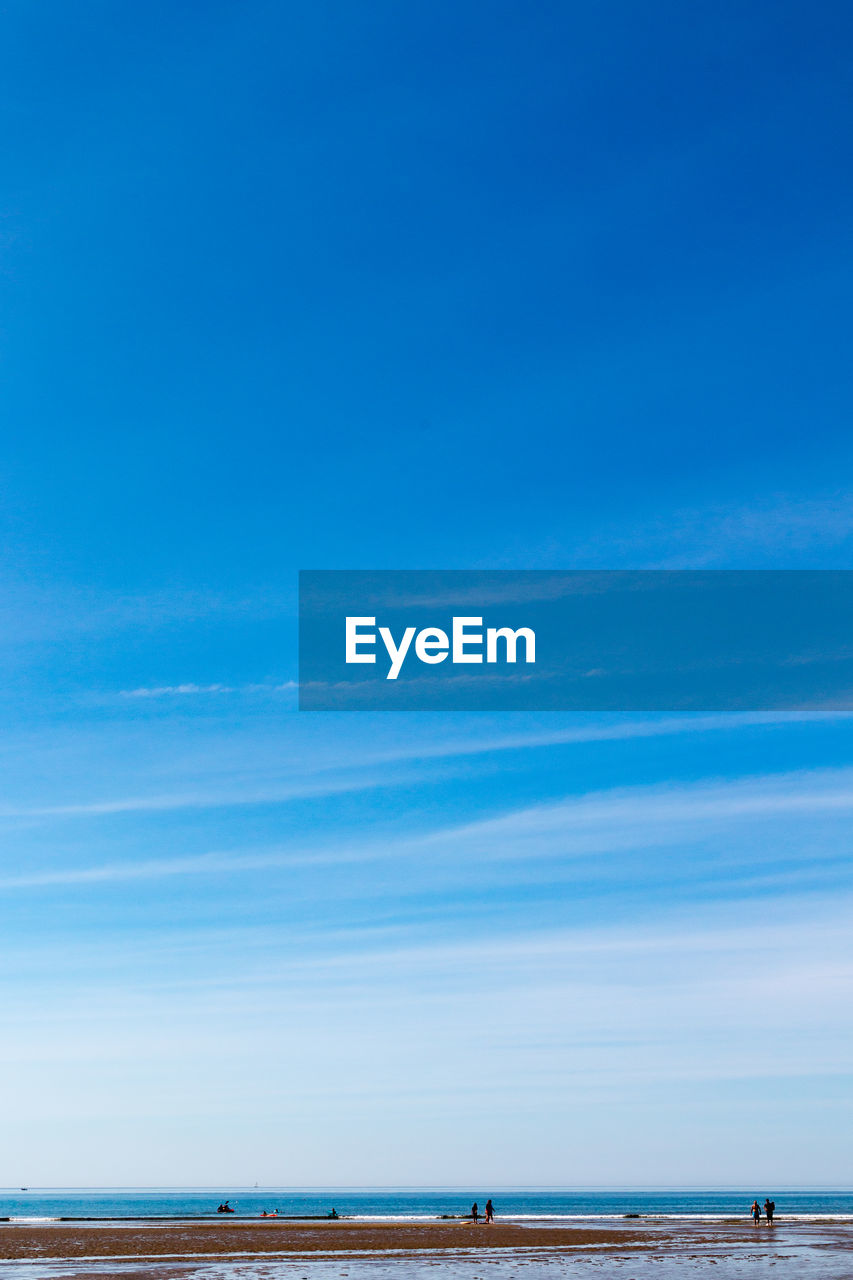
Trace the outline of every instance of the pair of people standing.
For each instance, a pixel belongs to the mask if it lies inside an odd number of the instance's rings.
[[[768,1226],[773,1226],[773,1217],[775,1210],[775,1202],[765,1198],[764,1207],[764,1212]],[[755,1225],[758,1225],[761,1215],[761,1209],[757,1200],[754,1200],[751,1208],[751,1212]]]
[[[494,1221],[494,1211],[491,1199],[486,1201],[485,1212],[485,1220],[487,1224]],[[471,1212],[471,1217],[474,1223],[478,1223],[480,1217],[478,1203],[474,1202]]]

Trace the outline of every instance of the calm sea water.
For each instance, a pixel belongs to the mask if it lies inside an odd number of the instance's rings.
[[[853,1218],[853,1189],[782,1189],[770,1187],[718,1189],[661,1190],[635,1189],[581,1190],[472,1188],[462,1189],[331,1189],[243,1188],[225,1186],[213,1189],[61,1189],[0,1189],[0,1218],[38,1220],[65,1218],[215,1217],[218,1202],[228,1198],[238,1217],[257,1217],[265,1210],[296,1216],[325,1216],[334,1208],[341,1217],[413,1220],[468,1213],[475,1198],[482,1209],[490,1194],[498,1217],[564,1219],[638,1214],[659,1217],[721,1217],[746,1216],[753,1199],[775,1198],[778,1218]]]

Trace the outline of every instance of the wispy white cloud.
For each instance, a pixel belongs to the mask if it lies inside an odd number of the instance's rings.
[[[844,814],[853,809],[853,768],[842,768],[699,782],[626,787],[569,797],[559,802],[526,807],[422,837],[424,844],[448,841],[460,850],[481,847],[494,857],[591,852],[647,846],[653,842],[684,838],[685,827],[704,834],[712,823],[766,818],[794,818],[799,815]]]
[[[853,712],[807,712],[768,712],[673,716],[641,720],[602,720],[560,728],[513,733],[497,730],[488,736],[454,738],[407,735],[387,746],[369,745],[360,737],[346,750],[339,743],[289,762],[286,777],[269,777],[270,763],[282,744],[264,739],[264,759],[253,768],[241,757],[241,769],[231,760],[205,758],[193,771],[217,775],[208,781],[169,791],[85,798],[50,804],[0,804],[0,821],[74,819],[126,814],[286,804],[296,800],[412,783],[411,769],[399,776],[393,767],[454,760],[507,752],[695,734],[736,731],[743,729],[850,720]],[[230,690],[228,686],[187,685],[162,687],[178,695]],[[156,689],[135,691],[134,697],[161,696]]]
[[[310,866],[351,861],[364,861],[368,855],[365,850],[351,850],[339,846],[317,851],[302,850],[298,848],[272,850],[217,852],[157,859],[116,861],[85,867],[54,867],[0,877],[0,890],[62,886],[80,886],[162,879],[180,876],[208,876],[225,873],[241,875],[249,871],[285,867]]]
[[[661,1079],[828,1073],[843,1070],[850,1035],[839,1038],[836,1009],[852,988],[853,962],[849,945],[849,897],[818,903],[796,920],[770,906],[769,918],[718,918],[705,907],[686,920],[522,933],[452,941],[333,947],[323,938],[291,947],[279,931],[253,959],[242,955],[239,971],[234,971],[235,944],[182,951],[178,971],[152,985],[151,974],[99,978],[95,987],[77,974],[53,978],[47,1002],[61,1006],[65,1036],[89,1058],[101,1051],[88,1030],[100,1026],[104,1042],[114,1044],[117,1026],[133,1037],[126,1049],[144,1052],[170,1054],[178,1042],[207,1051],[209,1038],[253,1044],[288,1041],[292,1023],[335,1041],[364,1046],[367,1084],[370,1048],[380,1036],[382,1055],[406,1056],[412,1043],[423,1046],[431,1072],[456,1069],[451,1044],[483,1070],[500,1073],[511,1092],[560,1064],[584,1075],[597,1067],[623,1084],[639,1071]],[[37,1039],[44,1025],[29,1001],[14,1001],[16,1027]],[[780,1060],[778,1035],[799,1034]],[[768,974],[785,999],[768,999]],[[624,1046],[631,1045],[643,1059],[625,1061]],[[503,1045],[499,1065],[488,1063],[497,1045]],[[440,1055],[429,1048],[440,1026]],[[821,1055],[815,1057],[815,1040],[802,1035],[821,1036]],[[472,978],[480,998],[471,1001]],[[273,1005],[279,1016],[269,1025]]]
[[[518,808],[499,815],[403,837],[370,837],[338,841],[321,847],[290,846],[264,850],[209,853],[173,858],[109,863],[81,868],[47,868],[0,878],[0,889],[36,888],[51,885],[96,884],[114,881],[147,880],[182,875],[240,874],[253,869],[303,865],[329,865],[403,859],[417,867],[426,855],[431,879],[436,877],[442,864],[455,870],[456,879],[472,872],[469,863],[490,865],[624,852],[629,850],[708,841],[724,830],[762,822],[783,823],[788,837],[798,819],[845,819],[853,810],[853,767],[766,775],[746,778],[626,787],[566,797],[556,802]],[[810,858],[818,857],[820,850],[811,844]],[[836,842],[829,851],[835,856],[841,846]]]
[[[150,699],[199,695],[234,694],[268,694],[293,691],[298,687],[298,682],[290,680],[278,683],[255,683],[231,685],[221,683],[203,684],[188,682],[175,685],[145,686],[120,691],[119,697],[134,698]]]
[[[757,727],[829,722],[853,718],[853,711],[738,712],[696,715],[689,714],[648,719],[608,721],[599,715],[591,724],[576,724],[566,728],[516,734],[498,733],[492,737],[422,743],[410,742],[386,752],[371,750],[365,758],[372,764],[402,760],[471,755],[569,745],[718,732]]]
[[[361,791],[387,785],[387,780],[380,775],[369,775],[365,772],[346,776],[300,779],[287,783],[245,784],[238,790],[224,785],[186,792],[123,797],[41,806],[0,806],[0,819],[15,820],[77,818],[94,818],[112,815],[286,804],[294,801],[353,791]]]

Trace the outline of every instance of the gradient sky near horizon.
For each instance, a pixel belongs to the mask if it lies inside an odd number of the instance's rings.
[[[2,912],[0,1185],[466,1184],[850,1183],[853,725],[845,715],[656,716],[303,714],[295,712],[296,572],[301,568],[852,568],[850,331],[853,108],[849,72],[853,12],[843,3],[557,4],[22,4],[2,10],[0,577],[0,908]]]

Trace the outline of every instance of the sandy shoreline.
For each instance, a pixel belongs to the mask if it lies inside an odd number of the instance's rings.
[[[100,1256],[118,1257],[244,1254],[370,1252],[438,1252],[461,1249],[574,1248],[611,1244],[623,1247],[658,1240],[660,1235],[632,1226],[625,1229],[590,1225],[571,1227],[498,1223],[488,1226],[457,1221],[428,1223],[378,1223],[341,1221],[318,1223],[267,1221],[262,1222],[145,1224],[0,1224],[0,1259]]]
[[[563,1224],[500,1222],[489,1228],[466,1222],[229,1222],[0,1224],[0,1280],[341,1280],[434,1280],[438,1272],[444,1280],[590,1280],[764,1280],[770,1267],[776,1280],[851,1280],[853,1276],[853,1223],[838,1221],[781,1223],[773,1229],[755,1228],[749,1220],[610,1221]]]
[[[179,1222],[155,1225],[106,1223],[0,1224],[0,1260],[108,1258],[165,1258],[297,1254],[335,1255],[341,1253],[415,1255],[464,1251],[545,1250],[551,1253],[667,1251],[685,1247],[709,1249],[748,1246],[768,1247],[794,1238],[823,1239],[831,1229],[834,1248],[853,1248],[853,1224],[825,1224],[810,1231],[807,1224],[756,1229],[748,1219],[710,1222],[636,1222],[566,1225],[500,1223],[476,1226],[470,1222],[382,1223],[342,1221],[305,1223],[276,1221],[224,1223]]]

